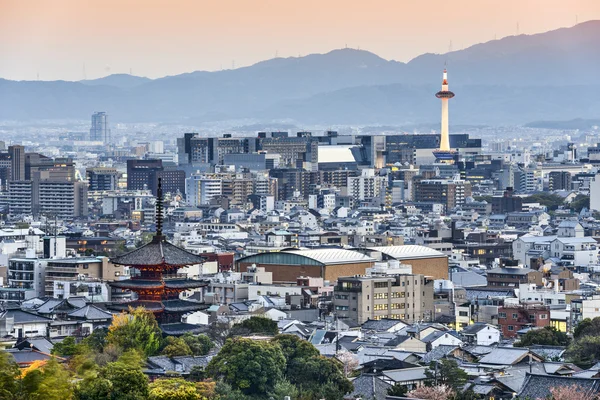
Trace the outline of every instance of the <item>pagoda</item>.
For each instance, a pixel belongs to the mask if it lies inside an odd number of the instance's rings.
[[[112,287],[129,290],[137,294],[137,300],[121,303],[114,303],[109,307],[114,310],[126,310],[130,307],[142,306],[156,315],[158,321],[163,324],[174,323],[179,323],[183,314],[206,308],[204,304],[184,300],[180,299],[180,293],[186,290],[207,286],[205,281],[188,278],[187,274],[178,273],[178,270],[184,267],[203,263],[204,258],[184,250],[168,242],[162,233],[163,205],[161,177],[158,181],[156,208],[156,232],[151,242],[130,252],[110,259],[114,265],[130,266],[131,278],[110,283]]]

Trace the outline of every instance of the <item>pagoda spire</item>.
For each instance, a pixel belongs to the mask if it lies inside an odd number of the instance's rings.
[[[162,182],[162,178],[159,177],[158,180],[157,192],[156,205],[156,233],[154,237],[154,241],[159,241],[163,240],[162,228],[163,226],[163,201]]]

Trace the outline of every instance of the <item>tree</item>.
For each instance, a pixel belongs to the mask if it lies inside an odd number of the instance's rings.
[[[47,400],[60,400],[71,399],[73,392],[73,388],[70,375],[63,365],[59,363],[55,357],[52,357],[43,368],[37,389],[35,393],[36,398]]]
[[[394,384],[393,386],[388,389],[387,393],[389,396],[404,397],[406,396],[408,391],[406,386],[405,386],[398,384]]]
[[[566,333],[560,332],[555,327],[547,326],[541,329],[536,329],[528,331],[518,342],[514,343],[514,347],[528,347],[534,345],[566,346],[569,344],[569,339]]]
[[[421,386],[407,393],[407,397],[412,398],[416,398],[424,400],[448,400],[452,398],[455,394],[454,390],[450,387],[446,385],[442,384],[443,385],[431,386]]]
[[[19,368],[13,358],[9,353],[0,350],[0,399],[12,399],[20,390],[18,383],[18,379],[20,376]]]
[[[217,385],[215,381],[208,379],[196,383],[196,387],[201,397],[201,398],[212,399],[216,398],[216,385]]]
[[[200,400],[201,398],[194,383],[185,380],[181,378],[175,378],[171,379],[158,379],[149,385],[149,400]]]
[[[320,355],[319,351],[309,342],[301,339],[295,335],[285,334],[281,334],[274,337],[272,341],[280,346],[288,364],[293,360],[318,356]]]
[[[596,335],[600,334],[600,317],[597,317],[593,319],[586,318],[579,322],[575,328],[573,332],[573,336],[575,340],[587,335]]]
[[[567,349],[565,354],[565,358],[583,368],[589,368],[599,360],[600,360],[600,336],[587,335],[575,340]]]
[[[356,356],[352,353],[346,350],[341,350],[335,357],[343,364],[344,370],[344,376],[349,377],[359,365],[359,362]]]
[[[157,322],[152,312],[148,311],[144,307],[129,308],[129,313],[125,313],[114,316],[107,337],[107,343],[116,345],[125,350],[133,349],[141,351],[147,356],[155,355],[161,347],[162,341],[162,334]]]
[[[194,356],[200,356],[207,355],[214,346],[213,342],[211,341],[209,337],[205,335],[201,335],[195,336],[188,332],[181,337],[190,348]]]
[[[544,192],[540,193],[534,194],[523,199],[523,203],[539,203],[542,205],[547,207],[549,211],[555,210],[564,203],[564,199],[560,196],[553,194]]]
[[[569,207],[578,213],[584,208],[588,208],[589,210],[590,204],[590,197],[585,195],[579,194],[578,194],[570,204]]]
[[[238,389],[245,394],[250,395],[254,394],[263,395],[279,381],[283,378],[286,362],[280,347],[274,343],[240,338],[228,339],[220,351],[209,363],[206,370],[208,375],[216,379],[221,379],[226,383],[230,384],[234,390]]]
[[[57,355],[63,357],[69,357],[73,356],[78,353],[79,348],[76,342],[74,337],[68,336],[61,342],[56,343],[53,347],[51,352],[53,355]]]
[[[192,355],[192,351],[184,339],[171,336],[166,338],[166,345],[162,351],[161,354],[169,357],[184,356]]]
[[[468,379],[468,374],[458,366],[457,362],[453,360],[444,358],[437,362],[432,362],[429,368],[425,373],[429,381],[433,383],[433,386],[444,385],[449,387],[454,391],[460,391],[467,381]]]
[[[276,322],[268,318],[255,316],[244,320],[240,323],[236,324],[232,327],[230,335],[233,336],[243,336],[256,334],[261,335],[277,335],[279,331]]]
[[[276,383],[272,391],[270,392],[269,397],[277,400],[281,400],[288,396],[293,400],[296,400],[299,396],[299,392],[296,386],[291,383],[287,380],[283,380]]]
[[[148,379],[139,366],[125,363],[121,361],[107,364],[101,371],[99,376],[111,382],[111,386],[110,395],[105,398],[112,400],[144,400],[148,398]]]

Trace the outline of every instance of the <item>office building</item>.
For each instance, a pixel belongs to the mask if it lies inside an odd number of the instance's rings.
[[[386,188],[387,183],[385,177],[376,175],[374,169],[363,169],[360,176],[348,177],[347,184],[347,190],[348,196],[352,197],[355,202],[369,201],[376,204],[384,204],[385,200]]]
[[[24,147],[19,145],[8,146],[8,152],[11,162],[11,175],[10,180],[17,181],[23,180],[27,179],[25,175],[25,154]]]
[[[417,180],[414,185],[415,189],[414,201],[419,202],[436,203],[443,204],[448,211],[458,206],[464,205],[467,197],[471,197],[472,191],[471,182],[458,179],[425,179],[423,180]]]
[[[114,168],[99,168],[91,168],[86,170],[86,174],[88,182],[88,186],[90,191],[108,191],[117,189],[118,179],[118,171]]]
[[[513,196],[514,192],[513,187],[507,187],[502,196],[494,196],[492,199],[492,214],[502,214],[514,212],[522,212],[522,197]]]
[[[338,318],[346,318],[361,324],[369,320],[378,320],[383,318],[392,319],[399,319],[411,323],[420,321],[424,322],[433,321],[433,280],[429,280],[422,275],[408,274],[388,276],[363,276],[343,277],[339,278],[334,289],[334,311]]]
[[[210,200],[223,194],[223,186],[222,179],[214,175],[193,174],[185,180],[186,186],[186,198],[188,205],[197,206],[210,203]]]
[[[111,143],[111,131],[109,127],[108,119],[108,115],[104,112],[97,112],[92,115],[91,119],[90,140],[93,141],[100,141],[106,144]]]
[[[562,190],[571,190],[571,186],[572,176],[569,171],[553,171],[549,173],[549,191]]]

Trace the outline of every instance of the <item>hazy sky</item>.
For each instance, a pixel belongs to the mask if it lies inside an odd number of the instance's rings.
[[[9,79],[34,80],[38,73],[41,80],[76,80],[99,77],[112,73],[127,73],[131,70],[136,75],[155,77],[199,70],[214,70],[244,66],[276,56],[287,57],[327,51],[345,46],[369,50],[387,59],[406,61],[424,52],[447,52],[451,40],[454,51],[477,43],[516,34],[518,24],[520,33],[536,33],[568,26],[591,19],[600,19],[600,0],[316,0],[0,0],[0,77]]]

